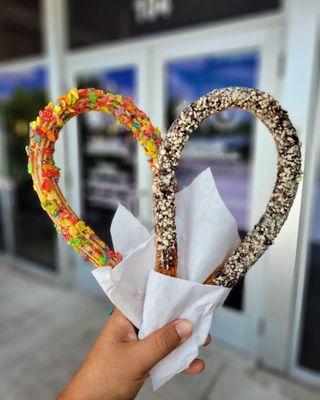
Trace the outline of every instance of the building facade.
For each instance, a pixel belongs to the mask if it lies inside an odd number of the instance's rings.
[[[96,87],[121,93],[132,98],[164,133],[184,106],[212,89],[234,85],[254,87],[270,92],[288,111],[303,144],[304,178],[290,216],[275,245],[270,248],[242,283],[233,289],[225,305],[214,317],[214,335],[229,345],[250,354],[265,365],[320,385],[320,314],[317,307],[320,301],[320,270],[317,264],[320,246],[319,220],[320,210],[318,164],[320,115],[318,50],[319,46],[320,6],[316,0],[258,1],[234,2],[225,0],[212,7],[211,1],[204,1],[201,8],[196,1],[162,0],[136,0],[124,2],[93,1],[89,8],[85,1],[31,1],[27,8],[16,1],[5,2],[0,32],[2,48],[0,56],[0,253],[2,259],[30,272],[101,294],[90,273],[90,268],[57,237],[51,223],[41,209],[26,171],[24,148],[28,140],[28,123],[35,118],[37,110],[72,87]],[[98,113],[90,113],[69,122],[64,129],[56,155],[56,161],[63,171],[61,185],[72,207],[105,239],[111,241],[107,231],[119,201],[135,213],[141,220],[151,228],[151,178],[143,154],[112,119]],[[179,184],[183,187],[205,168],[211,167],[220,193],[238,223],[240,237],[249,231],[261,214],[271,193],[276,171],[276,154],[273,143],[264,126],[245,112],[230,111],[208,119],[185,149],[178,172]]]

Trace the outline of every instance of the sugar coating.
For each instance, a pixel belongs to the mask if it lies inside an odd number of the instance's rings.
[[[239,246],[226,260],[223,264],[214,270],[204,283],[228,287],[234,286],[272,243],[286,220],[295,197],[299,182],[301,178],[301,158],[300,143],[295,130],[287,114],[273,97],[267,93],[254,89],[235,87],[230,87],[223,89],[215,90],[199,98],[184,110],[171,126],[159,150],[159,155],[154,167],[153,196],[153,206],[157,247],[156,266],[158,271],[168,275],[175,275],[177,266],[177,249],[175,215],[176,169],[183,149],[189,137],[207,117],[229,109],[242,109],[251,113],[261,120],[269,130],[273,137],[276,145],[278,155],[277,166],[277,176],[273,191],[264,213],[251,232],[247,234]]]

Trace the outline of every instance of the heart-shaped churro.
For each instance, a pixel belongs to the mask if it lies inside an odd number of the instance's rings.
[[[158,155],[158,149],[161,142],[160,132],[152,124],[147,116],[133,104],[131,100],[120,95],[89,88],[91,89],[73,89],[68,93],[60,98],[48,104],[44,110],[40,111],[36,121],[32,122],[30,128],[30,144],[27,148],[28,160],[28,170],[32,177],[34,184],[34,188],[38,195],[42,206],[54,223],[57,231],[63,235],[67,242],[75,251],[80,253],[95,266],[109,266],[114,267],[121,259],[121,255],[111,250],[73,211],[68,204],[59,188],[58,181],[60,170],[55,164],[53,157],[55,147],[55,143],[58,139],[60,130],[69,119],[84,112],[93,111],[101,111],[112,115],[117,123],[129,128],[144,150],[152,169]]]
[[[242,109],[252,113],[264,123],[274,138],[278,155],[278,166],[277,177],[273,192],[264,213],[252,231],[248,233],[239,246],[220,266],[216,267],[204,283],[229,287],[234,286],[272,243],[279,232],[287,217],[295,197],[301,175],[301,159],[300,144],[294,128],[287,114],[273,97],[266,93],[254,89],[232,87],[224,89],[216,90],[198,99],[185,109],[170,127],[165,139],[161,140],[160,132],[154,127],[146,115],[128,99],[116,94],[108,93],[95,89],[75,89],[48,105],[31,124],[30,145],[27,149],[28,157],[28,169],[34,181],[34,187],[40,199],[41,204],[55,224],[57,230],[77,252],[81,253],[95,266],[115,266],[121,259],[121,255],[111,250],[72,210],[63,196],[58,185],[58,180],[60,173],[53,160],[55,145],[62,127],[71,118],[87,111],[101,111],[113,115],[116,122],[129,128],[145,150],[146,155],[153,171],[153,204],[156,238],[156,271],[173,277],[177,276],[178,259],[175,220],[175,203],[176,179],[175,174],[182,151],[189,137],[208,116],[230,109]]]
[[[239,246],[221,265],[216,267],[204,283],[228,287],[234,286],[246,273],[272,243],[286,220],[294,200],[301,176],[301,159],[300,144],[295,130],[287,114],[273,97],[259,90],[239,87],[231,87],[213,91],[195,101],[182,112],[170,127],[167,134],[160,147],[158,160],[155,164],[153,188],[153,209],[156,237],[156,271],[171,276],[176,276],[178,259],[176,234],[175,213],[176,170],[183,149],[189,137],[207,117],[229,109],[242,109],[251,113],[261,120],[273,136],[276,146],[278,156],[277,167],[277,177],[273,191],[264,213],[251,232],[247,234]]]

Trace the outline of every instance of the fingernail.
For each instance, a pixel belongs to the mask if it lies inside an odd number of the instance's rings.
[[[176,332],[177,332],[181,340],[183,340],[191,336],[193,329],[192,323],[191,322],[186,320],[182,320],[175,325]]]

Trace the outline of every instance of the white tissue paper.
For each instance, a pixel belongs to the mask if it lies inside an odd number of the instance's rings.
[[[176,216],[178,251],[178,278],[172,278],[154,271],[155,259],[155,245],[154,236],[123,206],[119,205],[111,225],[111,234],[115,250],[121,253],[123,261],[114,268],[102,267],[95,269],[92,273],[108,297],[139,330],[139,338],[141,339],[175,319],[182,318],[190,320],[193,325],[193,335],[178,348],[158,363],[150,372],[154,391],[175,375],[187,368],[198,354],[198,349],[205,341],[210,329],[214,310],[221,306],[229,293],[228,288],[201,284],[209,275],[240,242],[236,222],[219,195],[209,167],[199,175],[189,186],[176,194]]]

